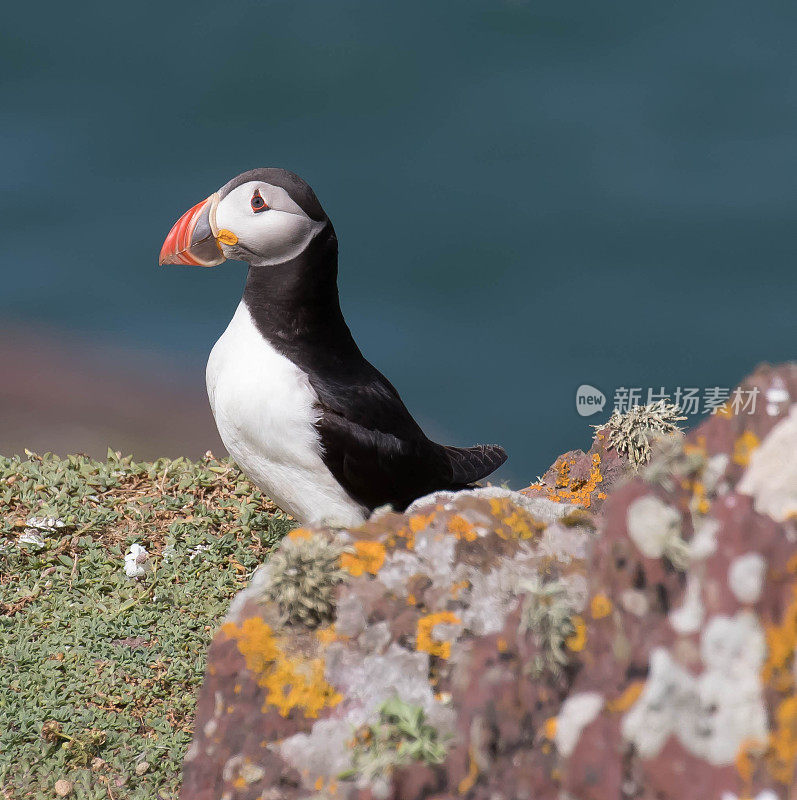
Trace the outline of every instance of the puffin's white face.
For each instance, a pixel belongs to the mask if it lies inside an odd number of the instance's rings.
[[[221,199],[217,192],[191,208],[173,225],[162,247],[159,260],[160,264],[187,264],[214,267],[229,258],[244,260],[255,266],[279,264],[296,257],[306,248],[315,235],[325,227],[326,222],[315,220],[308,216],[283,188],[261,181],[254,180],[238,185]]]
[[[240,247],[255,256],[254,262],[259,265],[273,265],[287,261],[295,257],[305,249],[313,237],[324,227],[324,223],[313,220],[295,203],[283,188],[259,181],[251,181],[237,187],[219,201],[211,215],[210,224],[226,258],[241,258]]]

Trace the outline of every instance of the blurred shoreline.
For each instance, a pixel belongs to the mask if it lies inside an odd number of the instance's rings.
[[[204,369],[188,369],[177,357],[101,343],[92,338],[75,336],[55,328],[10,324],[0,340],[0,455],[22,454],[26,448],[34,452],[83,453],[95,457],[105,457],[108,446],[141,460],[182,456],[196,459],[210,449],[218,456],[226,455],[211,415],[204,386]]]

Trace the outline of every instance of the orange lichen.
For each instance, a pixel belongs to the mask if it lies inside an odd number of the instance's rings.
[[[683,451],[685,456],[693,456],[706,457],[706,439],[704,434],[697,437],[697,444],[688,443],[688,442],[683,445]]]
[[[491,498],[489,502],[491,511],[494,517],[503,522],[509,529],[511,537],[499,527],[495,532],[504,539],[515,538],[528,539],[536,536],[546,528],[545,524],[538,521],[527,512],[518,509],[509,498]]]
[[[320,642],[325,645],[329,644],[337,640],[337,636],[334,624],[328,626],[319,628],[316,631],[316,636],[319,641]]]
[[[701,514],[707,514],[711,507],[710,501],[707,498],[704,484],[701,482],[696,480],[691,485],[693,493],[692,502],[692,508],[697,512]]]
[[[311,538],[312,534],[308,529],[304,528],[297,528],[288,533],[288,538],[293,541],[307,540]]]
[[[459,514],[454,514],[448,521],[448,530],[459,539],[463,539],[469,542],[476,540],[478,535],[472,523]]]
[[[400,528],[395,534],[395,536],[400,538],[405,539],[405,545],[408,550],[414,549],[415,543],[415,534],[408,528]]]
[[[792,599],[785,611],[784,616],[780,624],[765,625],[765,633],[767,648],[767,657],[762,672],[762,678],[765,683],[782,692],[793,690],[794,686],[793,667],[797,642],[797,584],[793,584],[791,588],[792,592]]]
[[[447,641],[440,642],[432,638],[433,628],[439,624],[460,624],[461,620],[452,612],[445,611],[433,613],[422,617],[417,621],[416,648],[421,651],[446,659],[450,657],[451,649],[451,643]]]
[[[224,623],[221,630],[223,634],[234,641],[239,651],[244,657],[247,669],[253,674],[259,686],[268,689],[263,711],[270,705],[276,707],[281,715],[285,717],[295,708],[302,710],[307,718],[316,718],[321,709],[337,705],[343,697],[324,679],[324,662],[321,658],[309,659],[288,656],[282,649],[270,626],[259,617],[252,617],[245,620],[240,626],[233,622]]]
[[[797,694],[793,693],[781,702],[777,709],[775,717],[775,725],[769,737],[769,746],[766,761],[770,774],[777,780],[787,786],[792,786],[797,765]]]
[[[503,516],[507,508],[507,500],[504,498],[490,498],[489,503],[492,515],[498,517]]]
[[[353,576],[358,577],[367,572],[375,575],[383,565],[386,553],[384,545],[380,542],[372,541],[357,541],[354,545],[355,553],[343,553],[340,559],[341,567],[345,569]]]
[[[735,441],[732,458],[733,462],[742,466],[746,466],[749,464],[752,452],[760,446],[760,439],[751,431],[746,431]]]
[[[462,590],[467,587],[468,587],[470,582],[467,580],[464,580],[453,583],[450,588],[450,592],[453,598],[457,598]]]
[[[508,647],[508,643],[504,637],[498,637],[496,644],[499,652],[503,653],[507,651]]]
[[[469,750],[469,766],[467,775],[461,780],[458,786],[458,790],[459,794],[464,795],[470,791],[478,778],[479,772],[478,766],[471,750]]]
[[[534,537],[543,531],[546,527],[544,523],[539,522],[526,512],[515,510],[504,519],[505,523],[516,537],[520,539],[528,539]]]
[[[572,622],[574,629],[574,633],[564,641],[566,645],[572,652],[579,652],[584,649],[587,639],[587,635],[585,622],[581,616],[576,615],[572,617]]]
[[[593,619],[600,619],[604,618],[610,614],[613,608],[611,600],[604,594],[597,594],[592,599],[590,605],[590,609]]]
[[[586,508],[590,507],[593,493],[604,478],[600,468],[601,458],[598,453],[594,453],[591,458],[592,465],[589,474],[586,478],[575,478],[571,476],[571,470],[575,463],[575,458],[562,458],[556,467],[556,477],[553,488],[540,487],[542,494],[553,501],[580,505]],[[601,493],[605,498],[605,493]]]
[[[607,702],[606,707],[608,711],[616,713],[621,713],[631,708],[636,702],[640,696],[643,690],[645,685],[644,681],[633,681],[626,689],[623,693],[616,698]]]
[[[543,727],[543,733],[546,739],[553,741],[556,735],[558,722],[557,717],[553,716],[545,720]]]
[[[749,790],[756,768],[756,763],[764,751],[764,744],[756,739],[744,739],[737,752],[734,763],[738,773]]]
[[[434,514],[423,515],[418,514],[410,516],[409,520],[409,525],[410,531],[414,534],[416,534],[429,526],[434,517]]]

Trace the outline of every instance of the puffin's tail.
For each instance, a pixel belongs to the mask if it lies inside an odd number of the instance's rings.
[[[463,448],[444,446],[445,451],[452,469],[452,482],[456,484],[471,484],[488,476],[504,463],[507,459],[507,454],[501,446],[495,445],[478,445],[473,447]]]

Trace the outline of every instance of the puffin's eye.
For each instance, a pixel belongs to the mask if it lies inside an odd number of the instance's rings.
[[[259,190],[256,189],[253,195],[250,203],[252,208],[253,212],[257,213],[268,209],[269,207],[264,200],[260,194]]]

